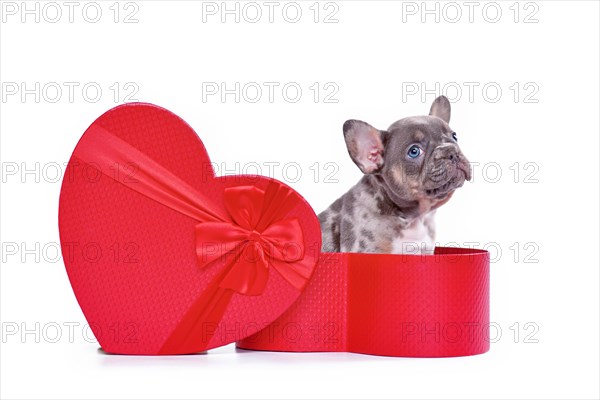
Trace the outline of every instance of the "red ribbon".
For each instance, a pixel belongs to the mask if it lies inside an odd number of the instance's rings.
[[[217,260],[226,259],[224,268],[210,283],[188,311],[161,348],[159,354],[178,354],[191,348],[198,352],[207,348],[210,338],[203,343],[198,339],[203,324],[217,324],[221,320],[234,293],[245,295],[261,295],[265,289],[269,276],[269,268],[273,267],[289,284],[301,291],[312,274],[314,262],[305,257],[303,232],[300,224],[296,218],[285,218],[295,203],[289,200],[294,191],[277,181],[270,180],[265,191],[252,185],[224,188],[224,202],[228,215],[222,215],[209,199],[166,169],[126,142],[97,125],[92,125],[77,146],[76,156],[84,162],[99,167],[101,172],[131,189],[200,222],[195,228],[197,261],[202,268]],[[124,174],[111,174],[106,172],[116,165],[129,165],[133,163],[137,167],[134,181]]]
[[[297,268],[293,263],[301,261],[304,257],[304,241],[301,228],[297,219],[282,219],[274,222],[259,232],[257,228],[260,221],[266,192],[253,186],[239,186],[225,189],[224,199],[226,208],[234,222],[206,222],[198,224],[196,228],[196,249],[201,265],[206,265],[219,258],[223,257],[222,250],[235,253],[235,258],[231,269],[220,282],[218,286],[246,295],[260,295],[264,291],[269,275],[269,266],[273,266],[288,282],[299,290],[303,288],[312,271],[311,267],[300,263]],[[217,252],[207,254],[209,243],[218,243],[224,247]]]

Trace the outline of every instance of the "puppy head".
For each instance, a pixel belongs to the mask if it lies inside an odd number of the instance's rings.
[[[345,140],[351,157],[364,174],[378,174],[392,200],[399,202],[430,201],[436,204],[448,199],[456,189],[463,185],[464,181],[472,179],[470,164],[459,148],[457,135],[448,125],[450,118],[450,103],[446,97],[440,96],[433,103],[428,116],[411,117],[402,119],[392,124],[387,131],[381,131],[364,122],[356,120],[347,120],[343,127]]]

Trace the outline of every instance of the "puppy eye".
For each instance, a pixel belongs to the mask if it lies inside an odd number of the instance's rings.
[[[415,145],[414,145],[410,147],[407,154],[409,158],[414,159],[418,157],[422,154],[422,150],[419,146]]]
[[[452,136],[455,141],[457,141],[457,136],[456,132],[454,132],[453,131]]]

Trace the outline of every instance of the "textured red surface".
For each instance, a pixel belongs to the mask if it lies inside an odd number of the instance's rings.
[[[107,352],[130,354],[156,354],[190,307],[224,265],[218,261],[199,269],[193,230],[198,222],[134,191],[111,178],[111,174],[135,174],[135,170],[119,164],[103,172],[79,159],[76,147],[66,171],[61,191],[59,210],[59,227],[65,265],[76,297],[102,348]],[[251,184],[265,190],[268,178],[252,176],[215,177],[205,148],[196,134],[183,120],[163,108],[145,104],[129,104],[112,109],[97,119],[92,126],[99,126],[133,146],[209,198],[224,214],[223,191],[226,187]],[[212,348],[233,342],[256,332],[280,316],[296,299],[300,293],[271,268],[266,290],[259,297],[234,294],[216,332],[202,348]],[[318,221],[311,207],[296,193],[296,205],[287,215],[297,218],[304,232],[304,245],[316,262],[320,246],[320,231]],[[179,351],[183,353],[197,351],[198,345]],[[199,336],[198,343],[208,340]],[[207,326],[207,330],[213,330],[215,326]]]
[[[238,342],[238,347],[247,349],[281,351],[343,351],[390,356],[423,357],[444,357],[480,354],[489,350],[488,330],[489,326],[489,255],[488,251],[454,248],[438,248],[435,255],[407,255],[336,253],[324,253],[311,282],[296,303],[270,326],[254,335]]]

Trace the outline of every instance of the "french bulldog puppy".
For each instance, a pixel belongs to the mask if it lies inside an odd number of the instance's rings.
[[[457,144],[457,135],[449,126],[451,107],[447,98],[441,95],[433,102],[428,116],[408,117],[395,122],[384,132],[362,121],[350,119],[343,124],[343,132],[349,155],[365,175],[357,184],[319,215],[323,239],[322,252],[352,252],[406,254],[431,254],[434,249],[435,232],[434,217],[436,210],[450,199],[455,190],[471,179],[471,167]]]

